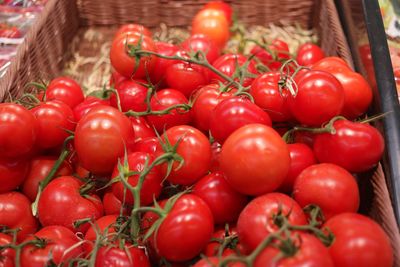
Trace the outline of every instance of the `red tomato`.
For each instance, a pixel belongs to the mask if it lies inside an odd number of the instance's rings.
[[[138,141],[135,144],[133,151],[139,152],[143,152],[154,155],[159,155],[157,154],[163,153],[163,150],[159,140],[157,137],[149,137]]]
[[[146,177],[140,192],[140,205],[148,205],[152,203],[154,199],[157,199],[161,192],[162,186],[162,182],[163,178],[160,174],[158,168],[153,168],[149,174]],[[127,159],[129,167],[129,171],[142,172],[144,168],[146,160],[148,160],[150,165],[154,161],[154,157],[150,154],[142,152],[132,152],[134,153],[128,154]],[[112,191],[115,196],[121,201],[125,200],[125,203],[132,205],[134,204],[134,199],[132,194],[128,189],[124,194],[125,188],[123,182],[119,181],[112,184]],[[133,186],[133,187],[137,185],[139,179],[139,175],[132,175],[127,178],[128,183]],[[112,174],[112,177],[116,177],[120,175],[118,168],[118,165],[116,165]],[[121,164],[123,161],[121,158]]]
[[[190,126],[182,125],[184,126],[176,126],[167,130],[163,136],[163,140],[168,140],[172,147],[179,142],[176,153],[182,157],[184,161],[182,166],[178,169],[177,168],[180,163],[176,161],[173,164],[172,170],[167,179],[170,182],[174,184],[187,185],[191,185],[205,175],[209,169],[211,161],[211,146],[207,137],[197,129]],[[167,164],[163,164],[161,167],[164,174],[167,174]]]
[[[35,233],[35,237],[31,236],[24,241],[33,240],[37,237],[46,240],[44,243],[37,246],[33,245],[28,245],[23,247],[21,255],[21,266],[46,266],[51,263],[58,265],[67,265],[72,260],[80,256],[82,256],[83,250],[81,246],[75,246],[79,241],[78,237],[68,228],[59,225],[47,226]]]
[[[254,46],[250,52],[251,54],[256,56],[259,60],[271,70],[276,71],[280,69],[282,65],[282,62],[286,61],[290,59],[290,55],[289,48],[287,43],[283,41],[278,39],[274,39],[268,47],[268,51],[265,49],[257,45]]]
[[[5,267],[14,267],[15,255],[15,250],[10,248],[5,248],[7,249],[1,249],[0,252],[0,266]],[[13,243],[13,238],[9,235],[2,233],[0,233],[0,247],[4,245],[8,245]]]
[[[101,247],[96,255],[96,260],[95,267],[110,267],[108,266],[117,267],[132,267],[130,266],[150,267],[151,266],[148,258],[144,250],[136,247],[130,246],[126,246],[122,248],[114,247]]]
[[[150,77],[153,84],[158,84],[160,88],[164,88],[166,86],[165,79],[166,69],[167,71],[168,67],[178,62],[177,60],[165,59],[158,57],[157,57],[155,61],[156,61],[155,65],[158,66],[150,73]],[[177,54],[179,50],[179,48],[175,45],[163,42],[155,42],[155,45],[157,49],[157,53],[161,55],[168,56],[173,56]]]
[[[319,162],[335,163],[351,172],[361,172],[366,171],[372,168],[377,164],[383,155],[385,143],[383,137],[377,129],[367,124],[363,123],[353,122],[345,120],[339,120],[334,122],[333,126],[336,131],[334,134],[326,133],[317,135],[314,144],[314,152]]]
[[[129,34],[132,33],[137,33],[140,35],[144,35],[151,38],[152,36],[152,34],[150,30],[144,26],[140,24],[136,24],[133,23],[129,24],[125,24],[119,27],[114,36],[114,38],[116,38],[122,34],[123,35]]]
[[[208,62],[212,64],[219,56],[221,51],[219,47],[207,36],[202,34],[196,34],[191,36],[187,39],[181,44],[183,49],[187,52],[192,52],[203,51],[206,56]]]
[[[116,233],[118,230],[116,229],[117,225],[117,223],[118,215],[108,215],[101,217],[94,222],[85,233],[84,240],[89,241],[89,242],[84,243],[84,248],[86,252],[86,254],[88,254],[92,251],[95,240],[96,240],[97,234],[104,236],[107,240],[111,240],[116,237]]]
[[[198,181],[193,188],[193,193],[203,199],[208,205],[213,214],[214,220],[216,224],[223,224],[232,222],[236,221],[242,209],[246,206],[247,202],[247,197],[235,191],[228,183],[225,179],[225,175],[221,172],[215,172],[209,174]]]
[[[283,267],[314,266],[335,267],[331,257],[330,257],[328,249],[320,242],[320,240],[311,234],[301,232],[297,233],[293,233],[291,237],[291,242],[293,242],[293,246],[298,248],[296,251],[282,252],[277,247],[270,246],[263,250],[257,257],[254,263],[254,267],[264,267],[266,266]],[[284,256],[278,260],[277,259],[278,255]]]
[[[334,73],[342,71],[352,71],[348,64],[342,59],[338,57],[326,57],[312,65],[312,69],[315,70],[326,71],[331,73],[333,72]]]
[[[118,87],[119,85],[120,84],[125,81],[129,79],[116,71],[113,70],[111,75],[109,85],[114,88]]]
[[[245,125],[257,123],[269,126],[273,126],[271,120],[268,114],[255,104],[246,98],[238,97],[230,97],[220,102],[213,110],[211,114],[210,123],[210,128],[212,136],[218,141],[222,143],[236,130]]]
[[[273,216],[278,214],[280,210],[282,214],[286,216],[290,224],[295,225],[303,225],[307,223],[306,217],[300,206],[291,198],[286,195],[279,193],[270,193],[258,197],[254,199],[244,208],[239,217],[237,225],[237,229],[240,243],[250,252],[256,248],[270,233],[276,232],[280,228],[274,222]]]
[[[239,77],[233,77],[238,67],[242,67],[248,61],[247,57],[240,54],[224,54],[218,58],[213,62],[213,66],[221,72],[226,75],[230,77],[234,78],[234,80],[239,82]],[[257,74],[257,70],[255,64],[253,60],[251,60],[246,69],[246,71],[252,74]],[[216,74],[212,72],[211,75],[211,80],[216,81],[226,82],[226,80]],[[255,78],[248,77],[243,78],[243,86],[249,86]]]
[[[121,211],[121,206],[122,208],[122,215],[126,215],[130,214],[131,209],[127,206],[122,207],[122,202],[110,191],[111,192],[106,192],[103,197],[102,201],[104,209],[104,214],[107,215],[119,215]]]
[[[302,207],[312,204],[318,205],[321,209],[325,218],[328,219],[335,215],[345,212],[357,212],[359,205],[359,192],[357,183],[354,177],[344,169],[336,165],[327,163],[323,163],[310,166],[302,171],[295,181],[293,189],[293,197],[299,204]]]
[[[65,130],[73,131],[75,128],[74,115],[70,107],[62,102],[58,101],[51,101],[42,103],[35,107],[30,111],[35,115],[38,126],[38,132],[36,142],[36,146],[41,149],[45,149],[54,148],[62,145],[64,141],[70,134]]]
[[[11,192],[7,193],[0,194],[0,225],[5,226],[10,229],[19,229],[17,235],[18,241],[22,241],[24,239],[29,235],[34,233],[38,226],[37,222],[31,211],[31,203],[26,196],[18,192]]]
[[[73,225],[76,221],[89,218],[94,220],[102,216],[103,212],[103,209],[101,201],[97,195],[85,193],[80,193],[82,182],[71,176],[62,176],[53,180],[45,187],[39,200],[38,207],[39,220],[43,226],[56,225],[64,226],[75,232],[84,232],[88,229],[89,225],[88,223],[83,224],[76,229]]]
[[[222,145],[221,144],[217,142],[213,142],[212,147],[212,156],[210,170],[212,172],[219,171],[220,169],[220,154],[222,149]]]
[[[232,22],[232,15],[233,11],[232,8],[229,4],[222,1],[212,1],[207,3],[206,3],[203,8],[204,9],[215,9],[224,12],[226,18],[230,25]]]
[[[0,103],[0,156],[10,158],[25,155],[32,151],[37,135],[37,128],[38,128],[36,119],[32,113],[21,105],[10,103]]]
[[[208,258],[204,258],[196,262],[192,267],[212,267],[219,266],[218,264],[223,260],[218,257],[210,257]],[[232,262],[223,266],[232,267],[245,267],[246,265],[242,263],[238,262]]]
[[[291,112],[297,121],[305,125],[318,127],[332,118],[340,114],[344,103],[344,94],[343,87],[335,77],[329,73],[322,71],[316,71],[312,70],[295,77],[295,82],[297,85],[298,93],[295,97],[289,94],[288,103]]]
[[[22,158],[9,159],[5,158],[0,158],[0,193],[5,193],[14,190],[21,185],[27,176],[29,169],[29,160]]]
[[[318,46],[314,44],[310,43],[305,43],[298,48],[296,60],[299,65],[304,66],[309,66],[317,62],[325,57],[325,55],[322,49]]]
[[[110,105],[110,101],[109,100],[101,99],[98,98],[93,96],[89,96],[85,98],[85,100],[76,106],[75,106],[73,110],[74,116],[76,122],[79,122],[81,118],[89,112],[93,107],[105,105]]]
[[[22,186],[22,191],[31,201],[35,200],[38,190],[39,182],[43,180],[50,172],[54,165],[57,159],[56,157],[44,156],[38,156],[40,157],[33,158],[30,163],[30,167],[28,164],[29,171],[24,182]],[[53,177],[57,177],[61,176],[72,175],[72,167],[68,162],[64,161],[60,168],[58,170]]]
[[[110,53],[110,57],[111,63],[115,70],[121,74],[127,77],[134,78],[146,78],[146,69],[150,74],[155,64],[155,56],[141,56],[138,63],[135,61],[139,60],[134,57],[136,56],[130,56],[127,50],[130,45],[137,46],[140,40],[141,42],[140,49],[148,51],[155,52],[156,48],[151,38],[145,35],[140,35],[133,33],[127,33],[116,37],[113,41],[111,47]]]
[[[287,192],[292,192],[294,182],[299,174],[306,168],[312,165],[317,163],[315,156],[311,148],[305,144],[299,143],[292,144],[288,144],[288,147],[291,161],[290,164],[289,172],[283,183],[280,187],[280,190]]]
[[[134,142],[134,133],[131,122],[126,116],[114,108],[107,106],[99,106],[94,108],[83,117],[79,122],[76,128],[74,142],[75,149],[81,165],[86,169],[95,174],[107,174],[111,173],[119,157],[124,155],[125,148]]]
[[[191,111],[185,111],[181,108],[170,111],[167,115],[150,115],[146,117],[148,121],[158,132],[162,132],[167,129],[173,126],[188,124],[191,120]],[[179,104],[188,104],[188,99],[180,92],[174,89],[164,89],[155,93],[151,99],[151,103],[150,103],[152,111],[160,111]]]
[[[289,151],[286,143],[283,141],[278,133],[270,127],[259,124],[250,124],[238,129],[229,136],[223,145],[220,157],[220,162],[221,170],[225,173],[228,183],[237,191],[243,194],[252,195],[259,195],[274,191],[282,184],[289,171],[290,159]]]
[[[233,254],[244,255],[245,255],[246,251],[237,239],[237,231],[236,227],[229,228],[229,230],[227,233],[225,229],[219,229],[215,231],[212,237],[212,238],[208,244],[205,248],[203,252],[205,256],[210,257],[214,256],[218,256],[218,251],[224,239],[231,238],[232,241],[226,246],[222,254],[222,256],[228,256]],[[232,238],[236,236],[236,239]]]
[[[135,142],[137,142],[140,140],[150,137],[156,137],[156,135],[154,129],[150,127],[148,123],[145,118],[141,117],[130,116],[129,118],[132,123],[135,135]]]
[[[328,229],[334,234],[335,238],[333,244],[329,247],[329,251],[334,263],[338,267],[373,267],[377,266],[384,267],[389,267],[393,266],[393,253],[390,241],[387,235],[378,224],[369,218],[359,214],[351,213],[344,213],[333,217],[325,223],[324,227]]]
[[[131,110],[138,112],[146,111],[147,109],[146,99],[147,95],[149,89],[141,84],[140,85],[141,81],[127,80],[117,85],[116,89],[119,96],[121,108],[123,112]],[[112,107],[118,108],[117,97],[113,92],[110,97],[110,102]]]
[[[66,77],[59,77],[52,80],[48,86],[46,90],[46,101],[54,100],[58,100],[68,105],[72,109],[84,100],[84,96],[81,88],[79,84],[74,80],[70,78]]]

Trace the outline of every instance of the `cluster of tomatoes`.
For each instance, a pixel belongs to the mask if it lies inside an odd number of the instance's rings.
[[[369,218],[356,213],[359,206],[359,191],[355,174],[368,171],[378,164],[384,149],[384,141],[379,131],[364,121],[354,121],[366,112],[372,100],[371,89],[362,76],[352,71],[344,61],[336,57],[326,57],[318,46],[311,44],[301,46],[294,62],[285,41],[275,40],[271,44],[256,43],[249,54],[220,54],[228,39],[232,8],[221,2],[210,2],[193,19],[193,35],[179,45],[153,41],[149,30],[140,25],[131,24],[121,27],[114,38],[111,49],[111,62],[115,71],[110,78],[110,88],[95,92],[85,97],[78,83],[67,77],[56,78],[36,93],[27,94],[12,103],[0,103],[0,266],[172,266],[256,266],[314,266],[335,267],[374,266],[390,267],[393,263],[392,249],[388,237],[379,225]]]

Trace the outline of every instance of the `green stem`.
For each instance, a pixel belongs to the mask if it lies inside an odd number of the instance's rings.
[[[159,110],[155,111],[149,110],[142,112],[137,112],[130,110],[126,112],[125,113],[126,116],[133,116],[140,117],[138,116],[157,115],[165,115],[170,113],[170,111],[177,109],[183,109],[184,112],[186,112],[190,110],[192,108],[191,105],[187,104],[176,104],[178,105],[174,105],[163,110]]]

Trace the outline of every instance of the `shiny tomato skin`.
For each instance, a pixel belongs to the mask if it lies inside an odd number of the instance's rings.
[[[18,241],[22,241],[28,236],[34,233],[38,226],[37,220],[35,218],[32,214],[31,207],[31,203],[27,197],[22,194],[18,192],[10,192],[6,193],[0,194],[0,225],[5,226],[10,229],[20,229],[17,234]]]
[[[60,101],[66,104],[72,109],[80,103],[84,101],[84,97],[83,92],[79,84],[74,80],[68,77],[59,77],[52,80],[48,86],[46,90],[46,101],[56,100]]]
[[[184,125],[182,126],[176,126],[168,129],[163,137],[164,140],[168,139],[169,143],[173,146],[179,142],[176,153],[182,157],[184,162],[180,169],[175,169],[179,166],[179,162],[174,161],[171,173],[167,178],[168,181],[174,184],[187,185],[191,185],[205,175],[209,169],[211,162],[211,146],[207,137],[201,132],[193,127]],[[167,174],[167,164],[161,165],[163,174]]]
[[[29,165],[29,170],[27,174],[26,178],[22,186],[22,191],[32,202],[35,200],[38,190],[39,182],[43,180],[50,172],[54,165],[57,159],[56,157],[46,156],[39,156],[32,159]],[[68,162],[64,161],[53,177],[57,177],[61,176],[72,175],[72,167]]]
[[[134,147],[133,150],[137,152],[143,152],[154,155],[157,155],[163,152],[163,150],[159,140],[157,137],[147,137],[149,138],[145,138],[136,142]]]
[[[368,124],[343,120],[337,120],[333,125],[337,133],[331,134],[329,133],[319,134],[315,137],[314,148],[314,152],[319,162],[333,163],[342,167],[351,172],[364,172],[374,167],[379,161],[383,154],[385,145],[383,137],[377,129]]]
[[[125,24],[119,27],[114,36],[114,39],[122,34],[137,33],[140,35],[141,34],[147,36],[151,38],[152,36],[152,34],[150,30],[144,26],[140,24],[131,23],[129,24]]]
[[[14,267],[15,255],[15,250],[10,248],[4,248],[6,249],[1,249],[0,254],[0,266],[5,267]],[[12,244],[13,242],[13,237],[4,233],[0,233],[0,246]]]
[[[332,118],[340,114],[344,104],[344,99],[345,97],[343,88],[339,81],[331,74],[327,72],[312,70],[295,77],[295,83],[297,84],[298,92],[296,96],[289,94],[288,103],[291,113],[298,122],[304,125],[318,127],[327,122]]]
[[[165,59],[158,57],[157,57],[155,61],[156,61],[155,66],[156,66],[150,74],[150,78],[152,83],[154,84],[158,84],[160,89],[166,87],[165,77],[166,71],[168,67],[178,62],[177,60]],[[155,42],[156,49],[158,54],[166,56],[173,56],[177,54],[179,50],[179,47],[173,44],[168,43],[164,42]]]
[[[325,57],[312,65],[311,68],[314,70],[326,71],[332,73],[341,72],[352,71],[348,64],[342,59],[338,57]]]
[[[132,123],[135,135],[135,143],[143,139],[151,137],[156,137],[156,135],[154,129],[150,127],[147,121],[144,117],[140,117],[130,116],[129,118]]]
[[[204,259],[204,258],[196,262],[192,267],[212,267],[219,266],[218,264],[223,260],[216,256],[212,257],[211,257]],[[246,265],[240,262],[232,262],[225,265],[228,267],[245,267]]]
[[[115,70],[126,77],[131,78],[146,78],[146,69],[150,73],[154,67],[155,63],[155,56],[141,56],[138,64],[136,68],[136,63],[137,59],[129,55],[126,49],[128,45],[136,46],[141,40],[141,50],[156,52],[156,48],[153,41],[150,37],[133,33],[127,33],[116,37],[113,41],[111,46],[110,55],[111,64]]]
[[[66,130],[70,131],[74,131],[76,125],[74,121],[75,120],[73,112],[70,107],[66,104],[62,102],[58,101],[50,101],[39,104],[30,111],[35,115],[38,126],[38,133],[36,141],[36,146],[41,149],[47,149],[57,147],[62,145],[64,141],[70,134]]]
[[[87,198],[84,196],[80,195],[80,187],[82,186],[82,182],[71,176],[62,176],[53,180],[45,187],[39,200],[38,207],[39,220],[43,226],[58,225],[64,226],[75,232],[85,232],[89,227],[88,223],[83,224],[76,229],[73,224],[78,220],[90,218],[95,220],[103,215],[103,207],[101,201],[97,195],[89,194]]]
[[[218,141],[222,143],[236,130],[245,125],[257,123],[262,124],[268,126],[272,126],[271,120],[268,114],[255,104],[246,98],[238,97],[237,96],[228,98],[220,102],[213,110],[211,114],[210,123],[210,130],[213,137]]]
[[[273,215],[276,215],[281,210],[283,214],[287,216],[289,223],[293,225],[303,225],[307,223],[306,217],[301,207],[295,201],[295,200],[284,194],[280,193],[270,193],[256,197],[244,208],[239,217],[237,224],[237,229],[240,243],[250,252],[256,248],[269,234],[278,231],[279,227],[273,222]]]
[[[194,186],[192,192],[196,195],[203,199],[208,205],[213,214],[214,220],[216,224],[222,224],[234,222],[236,221],[241,211],[247,203],[247,197],[235,191],[228,183],[225,179],[225,175],[221,172],[215,172],[207,175],[198,181]]]
[[[170,111],[169,114],[161,115],[148,115],[147,119],[150,125],[154,126],[154,127],[158,132],[162,132],[167,129],[174,126],[188,124],[191,120],[191,111],[185,111],[181,108]],[[153,95],[150,102],[151,109],[154,111],[159,111],[164,110],[172,106],[180,104],[188,104],[188,99],[180,91],[173,89],[162,89]]]
[[[321,48],[317,45],[310,43],[305,43],[298,48],[296,59],[297,63],[302,66],[309,66],[317,62],[325,57],[325,54]]]
[[[37,267],[42,266],[47,266],[51,261],[58,265],[66,265],[73,259],[83,255],[83,251],[82,246],[76,246],[79,241],[78,237],[69,229],[63,226],[56,225],[52,226],[46,226],[35,233],[36,237],[45,239],[47,241],[44,247],[37,247],[33,245],[28,245],[23,247],[21,255],[21,266]],[[24,241],[33,240],[34,236],[30,236]]]
[[[95,174],[110,174],[117,162],[118,158],[124,155],[125,148],[134,142],[134,133],[132,125],[130,121],[125,115],[114,108],[109,106],[99,106],[94,108],[80,120],[76,128],[75,133],[74,144],[80,164],[86,169]]]
[[[259,195],[274,191],[282,184],[289,170],[290,160],[289,150],[286,143],[283,141],[278,133],[270,127],[260,124],[250,124],[240,128],[231,134],[226,140],[222,147],[220,158],[220,165],[221,171],[225,173],[228,182],[234,189],[240,193],[248,195]]]
[[[335,215],[345,212],[357,212],[359,205],[359,192],[357,183],[354,177],[346,170],[336,165],[328,163],[323,163],[310,166],[303,170],[296,179],[293,188],[293,197],[299,204],[302,207],[312,204],[318,205],[320,207],[325,218],[328,219]]]
[[[192,52],[203,51],[206,56],[208,62],[212,64],[219,56],[221,52],[219,47],[208,37],[206,35],[200,34],[196,34],[191,36],[187,39],[181,44],[182,48],[187,52]]]
[[[86,114],[94,107],[104,105],[110,105],[110,101],[105,99],[100,99],[96,97],[90,96],[89,96],[85,98],[85,100],[76,106],[75,106],[73,110],[74,116],[76,122],[79,122],[82,117]]]
[[[384,267],[388,267],[393,266],[393,253],[389,238],[387,235],[379,225],[371,219],[360,214],[350,213],[344,213],[333,217],[325,223],[323,227],[328,229],[334,234],[335,239],[329,249],[330,254],[336,267],[373,267],[377,266]]]
[[[216,9],[224,12],[226,18],[230,25],[232,22],[232,15],[233,11],[232,7],[228,3],[221,1],[210,1],[204,5],[203,9]]]
[[[23,158],[8,159],[6,158],[0,158],[0,193],[5,193],[14,190],[22,184],[26,178],[27,175],[29,171],[30,160]]]
[[[102,246],[97,253],[95,267],[107,267],[111,266],[116,267],[133,267],[131,266],[149,267],[151,266],[148,258],[143,249],[131,246],[123,248],[113,247],[111,248]]]
[[[111,191],[105,193],[102,199],[102,201],[104,209],[104,214],[107,215],[119,215],[121,211],[122,203]],[[127,215],[130,213],[130,209],[127,205],[122,208],[122,214]]]
[[[37,137],[38,126],[35,116],[27,109],[20,105],[12,103],[0,103],[0,123],[2,126],[0,129],[0,156],[8,158],[19,157],[27,154],[32,151]],[[21,127],[22,124],[25,127]]]
[[[128,80],[119,84],[116,88],[116,90],[119,96],[120,101],[121,109],[124,112],[131,110],[138,112],[146,111],[147,107],[146,101],[147,93],[149,89],[140,83],[142,81]],[[113,92],[110,97],[110,103],[112,107],[118,108],[117,97]]]

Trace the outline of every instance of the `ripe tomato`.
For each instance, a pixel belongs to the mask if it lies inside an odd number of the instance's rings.
[[[29,160],[22,158],[9,159],[5,158],[0,158],[0,193],[5,193],[14,190],[23,183],[28,173],[29,169]]]
[[[44,239],[43,244],[39,244],[36,246],[31,244],[23,247],[21,255],[21,266],[47,266],[51,263],[58,265],[67,265],[71,260],[83,255],[83,251],[82,246],[75,246],[79,241],[78,237],[69,229],[63,226],[57,225],[52,226],[45,226],[33,236],[28,237],[25,241],[34,240],[35,237]]]
[[[289,48],[287,43],[283,41],[278,39],[274,39],[268,47],[268,51],[265,49],[257,45],[254,46],[250,52],[250,54],[254,55],[265,65],[272,71],[276,71],[280,69],[284,61],[290,60],[290,55]]]
[[[222,149],[222,145],[221,144],[217,142],[213,142],[211,148],[212,146],[212,157],[211,161],[210,170],[212,172],[219,171],[220,169],[220,154]]]
[[[163,178],[159,172],[158,168],[153,168],[149,174],[146,177],[140,192],[140,205],[148,205],[152,203],[154,199],[157,199],[161,192],[162,186],[162,180]],[[140,172],[144,170],[146,159],[150,165],[154,159],[153,155],[142,152],[132,152],[134,153],[128,154],[127,159],[129,167],[129,171]],[[128,189],[124,194],[125,188],[123,182],[119,181],[112,184],[112,191],[115,196],[121,201],[125,200],[125,203],[132,205],[134,204],[134,199],[132,194]],[[139,175],[132,175],[127,178],[128,183],[133,186],[133,187],[137,185],[139,179]],[[117,164],[112,174],[112,177],[116,177],[120,175]],[[121,163],[123,162],[123,159],[120,159]]]
[[[143,152],[154,155],[159,155],[157,154],[163,153],[163,150],[159,140],[157,137],[149,137],[138,141],[139,142],[136,142],[134,148],[133,146],[133,151],[139,152]]]
[[[334,234],[335,238],[333,244],[329,247],[329,251],[335,265],[339,267],[373,267],[377,266],[384,267],[388,267],[393,266],[393,253],[390,241],[387,235],[378,224],[369,218],[359,214],[351,213],[344,213],[333,217],[324,224],[324,228],[328,229]]]
[[[295,200],[286,195],[279,193],[270,193],[255,198],[244,208],[239,217],[237,224],[237,229],[240,243],[250,252],[256,248],[270,233],[276,232],[280,228],[275,223],[273,217],[280,212],[287,217],[290,224],[295,225],[303,225],[307,223],[306,217],[300,206],[295,201]]]
[[[107,215],[119,215],[121,211],[121,206],[122,208],[122,215],[126,215],[130,214],[131,209],[127,206],[122,206],[122,202],[110,191],[111,192],[106,192],[103,197],[102,201],[104,209],[104,214]]]
[[[116,267],[128,267],[132,266],[149,267],[151,266],[148,258],[144,250],[140,248],[131,246],[126,246],[122,248],[116,247],[108,247],[102,246],[98,251],[96,255],[96,260],[95,267],[107,267],[111,266]]]
[[[173,127],[167,130],[163,136],[163,140],[167,140],[173,146],[178,143],[176,153],[182,157],[184,161],[182,166],[178,169],[177,168],[180,163],[175,161],[173,164],[172,170],[167,179],[170,182],[174,184],[187,185],[191,185],[205,175],[209,169],[211,161],[211,146],[207,137],[197,129],[190,126],[183,125]],[[165,175],[167,172],[167,164],[161,165],[162,171]]]
[[[154,127],[158,132],[162,132],[167,129],[173,126],[188,124],[191,120],[191,111],[186,111],[181,108],[177,108],[164,115],[148,115],[147,119],[150,125],[154,126]],[[152,111],[160,111],[179,104],[188,104],[188,99],[180,92],[174,89],[164,89],[155,93],[151,99],[150,105]]]
[[[207,3],[206,3],[203,8],[204,9],[214,9],[219,10],[224,12],[226,18],[230,25],[232,22],[232,15],[233,11],[231,6],[229,4],[222,1],[212,1]]]
[[[251,124],[240,128],[234,132],[228,137],[223,145],[220,157],[220,164],[221,170],[225,173],[228,183],[237,191],[243,194],[252,195],[259,195],[274,191],[282,184],[289,171],[290,159],[289,151],[286,143],[283,141],[278,133],[270,127],[260,124]]]
[[[152,34],[150,30],[144,26],[140,24],[137,24],[132,23],[128,24],[125,24],[119,27],[119,28],[114,35],[114,39],[121,35],[121,34],[124,35],[132,33],[136,33],[140,35],[144,35],[151,38],[152,36]]]
[[[210,241],[205,248],[203,252],[205,256],[210,257],[214,256],[218,256],[218,251],[224,239],[228,238],[232,238],[231,240],[232,240],[224,249],[222,256],[228,256],[234,254],[240,255],[244,255],[247,253],[246,252],[244,248],[237,239],[235,239],[233,239],[234,235],[237,238],[237,231],[236,227],[233,227],[229,228],[228,232],[224,229],[217,229],[214,233]]]
[[[62,102],[58,101],[48,101],[40,104],[32,109],[31,111],[36,118],[38,128],[36,142],[36,146],[41,149],[45,149],[54,148],[62,145],[64,141],[70,134],[65,130],[73,131],[75,128],[74,115],[70,107]]]
[[[257,257],[254,264],[254,267],[263,267],[267,266],[284,267],[313,266],[335,267],[331,257],[330,257],[328,249],[320,242],[320,240],[311,234],[301,232],[297,233],[292,233],[291,240],[292,244],[296,249],[293,251],[285,252],[279,250],[279,243],[277,244],[278,248],[276,247],[270,246],[263,250]],[[277,260],[277,256],[282,253],[283,257]]]
[[[230,97],[220,102],[214,109],[211,114],[210,123],[210,128],[212,136],[218,141],[222,143],[236,130],[245,125],[257,123],[269,126],[273,126],[271,120],[268,114],[255,104],[246,98],[238,97]]]
[[[144,50],[154,52],[157,50],[151,38],[145,35],[141,35],[133,33],[126,33],[128,34],[123,34],[114,39],[112,43],[110,53],[110,57],[111,63],[115,70],[121,74],[127,77],[134,78],[146,78],[146,69],[150,74],[155,64],[155,56],[152,55],[148,56],[141,56],[138,63],[135,61],[139,60],[134,57],[136,56],[130,56],[128,50],[130,45],[137,46],[140,41],[141,43],[140,50]]]
[[[207,175],[198,181],[193,188],[193,193],[203,199],[207,203],[211,210],[216,224],[223,224],[232,222],[236,221],[241,211],[247,203],[247,197],[235,191],[228,183],[225,179],[225,175],[221,172],[215,172]]]
[[[0,252],[0,266],[5,267],[14,267],[15,255],[15,250],[10,248],[5,248],[7,249],[1,249]],[[4,245],[8,245],[13,243],[13,238],[9,235],[2,233],[0,233],[0,247]]]
[[[304,66],[309,66],[317,62],[325,57],[325,55],[322,49],[318,46],[314,44],[310,43],[305,43],[298,48],[296,60],[299,65]]]
[[[337,132],[333,134],[327,133],[317,135],[314,144],[314,152],[319,162],[335,163],[351,172],[361,172],[366,171],[372,168],[378,163],[382,156],[385,146],[383,137],[377,129],[367,124],[363,123],[353,122],[345,120],[339,120],[333,123],[333,126]]]
[[[35,143],[37,135],[37,128],[38,128],[36,119],[32,113],[21,105],[10,103],[0,103],[0,123],[2,127],[0,127],[0,155],[7,158],[18,157],[28,154],[32,149]]]
[[[28,235],[33,234],[36,230],[38,225],[36,220],[31,211],[31,203],[26,196],[18,192],[10,192],[6,193],[0,194],[0,225],[4,226],[10,229],[19,229],[17,235],[18,241],[24,240]]]
[[[318,127],[332,118],[340,114],[344,104],[344,93],[343,88],[339,81],[334,76],[327,72],[311,70],[295,77],[295,83],[297,84],[298,92],[296,96],[289,94],[288,103],[291,112],[297,121],[305,125]]]
[[[82,117],[86,114],[94,107],[104,105],[110,105],[110,101],[105,99],[100,99],[96,97],[92,96],[87,96],[83,102],[74,107],[73,111],[75,120],[77,122],[79,122]]]
[[[38,203],[38,213],[40,222],[43,226],[56,225],[64,226],[75,232],[85,232],[89,226],[88,222],[76,228],[74,226],[75,222],[82,219],[96,219],[102,216],[103,212],[103,209],[101,201],[97,195],[84,193],[80,194],[80,189],[82,185],[81,181],[71,176],[62,176],[51,181],[44,189]]]
[[[88,254],[92,251],[95,240],[96,240],[97,234],[104,236],[107,240],[112,240],[115,236],[116,232],[118,232],[117,225],[117,223],[118,215],[107,215],[102,217],[101,217],[94,222],[85,233],[84,240],[85,240],[89,241],[84,243],[84,247],[86,254]]]
[[[207,36],[203,34],[196,34],[191,36],[187,39],[181,44],[182,48],[187,52],[192,52],[203,51],[206,56],[208,62],[212,64],[219,56],[221,51],[219,47]]]
[[[222,260],[222,258],[216,257],[211,257],[207,258],[204,258],[196,262],[192,267],[211,267],[220,266],[218,265]],[[245,267],[246,265],[240,262],[232,262],[223,266],[232,267]]]
[[[332,73],[351,71],[351,69],[347,63],[342,59],[338,57],[326,57],[312,65],[312,70],[317,70],[324,71]]]
[[[81,165],[86,169],[95,174],[107,174],[111,173],[119,157],[124,156],[125,147],[129,147],[134,141],[134,132],[130,120],[123,114],[114,108],[107,106],[99,106],[94,108],[83,117],[79,122],[76,128],[74,142],[75,149]]]
[[[359,205],[359,192],[357,183],[354,177],[344,169],[336,165],[327,163],[313,165],[303,170],[298,176],[295,181],[293,189],[293,197],[299,204],[302,207],[312,204],[318,205],[321,209],[325,218],[328,219],[335,215],[345,212],[357,212]]]
[[[139,112],[146,111],[147,108],[146,99],[148,91],[148,88],[142,85],[142,81],[127,80],[119,84],[116,88],[117,92],[119,96],[121,108],[123,112],[131,110]],[[112,107],[118,108],[117,97],[113,92],[110,97],[110,103]]]
[[[109,84],[109,85],[114,88],[118,87],[119,85],[120,84],[125,81],[129,79],[126,77],[114,70],[113,69],[110,77]]]
[[[84,96],[81,88],[79,84],[74,80],[70,78],[66,77],[59,77],[52,80],[48,86],[46,90],[46,100],[49,101],[54,100],[58,100],[68,105],[72,109],[84,100]]]
[[[167,68],[172,65],[178,62],[177,60],[164,59],[159,57],[157,57],[155,61],[155,66],[157,66],[150,74],[150,78],[152,83],[154,84],[158,84],[160,88],[164,88],[166,85],[165,80],[165,76]],[[166,56],[173,56],[177,54],[179,50],[179,48],[175,45],[169,43],[163,42],[155,42],[156,49],[158,54]]]
[[[134,130],[135,136],[135,142],[137,142],[140,140],[150,137],[156,137],[156,135],[154,129],[150,127],[148,123],[144,117],[140,117],[130,116],[129,118],[132,124]]]

